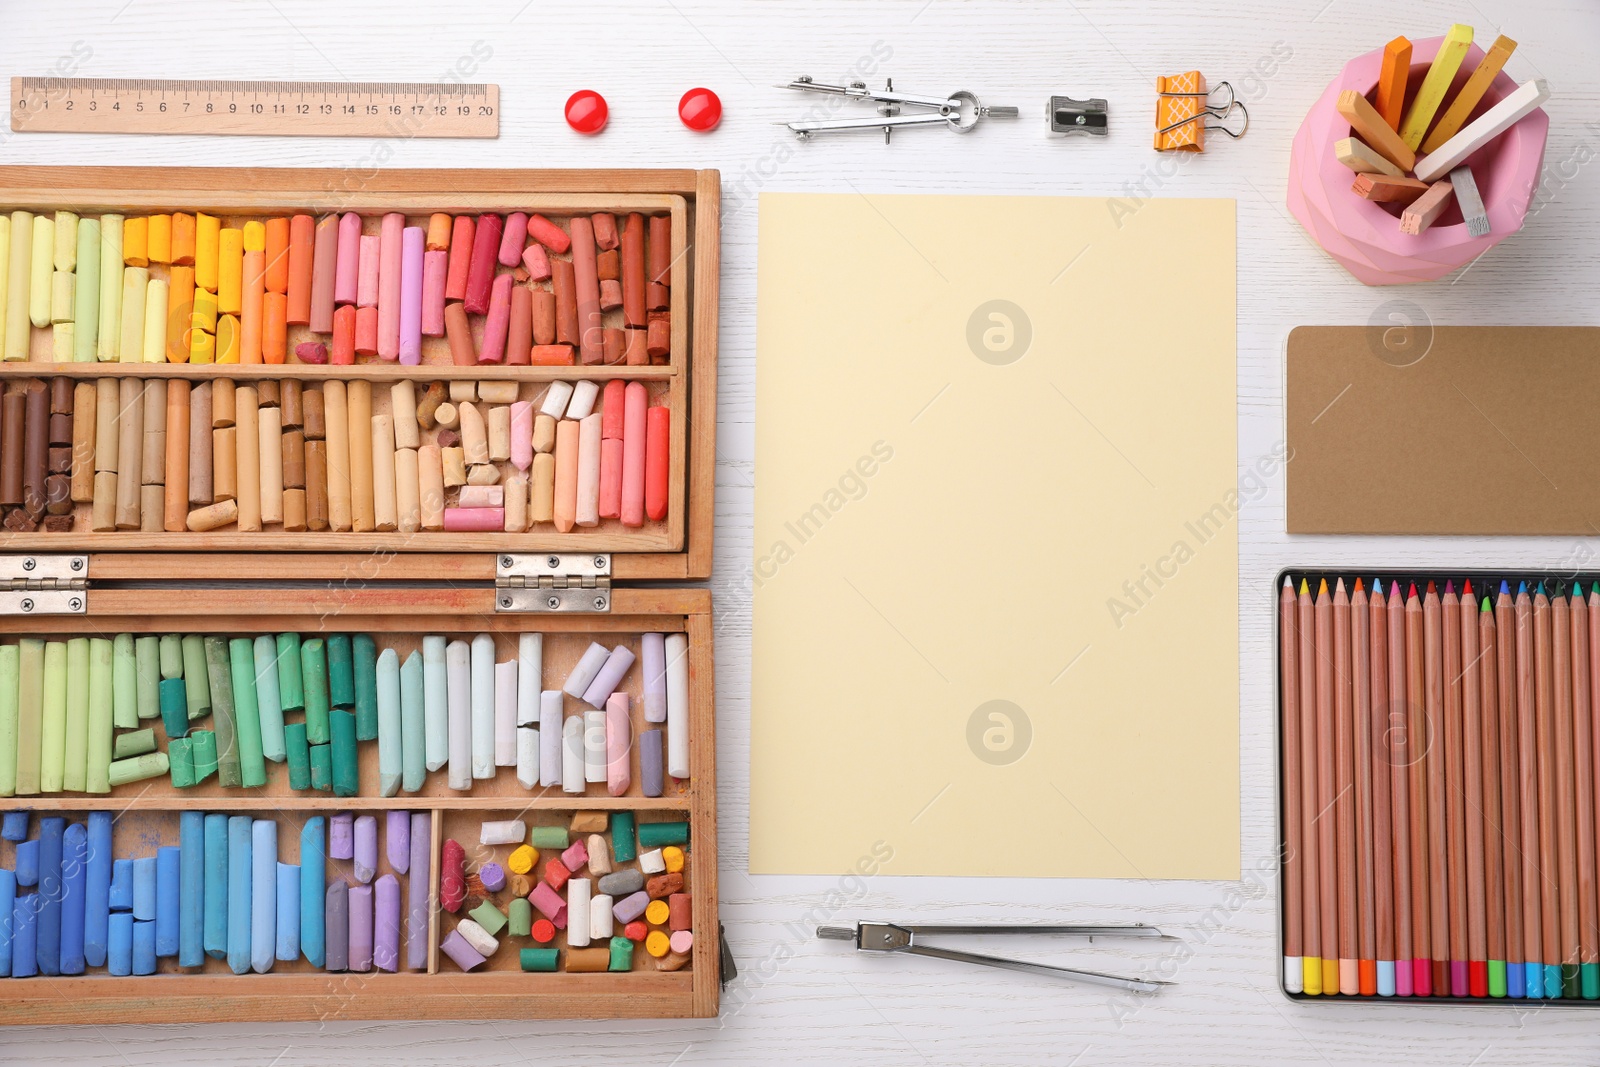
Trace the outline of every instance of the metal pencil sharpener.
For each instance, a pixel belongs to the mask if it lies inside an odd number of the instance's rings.
[[[1079,100],[1065,96],[1052,96],[1049,100],[1047,115],[1051,131],[1055,133],[1080,134],[1102,137],[1108,135],[1108,102],[1102,98]]]

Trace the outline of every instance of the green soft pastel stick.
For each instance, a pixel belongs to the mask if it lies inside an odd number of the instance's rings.
[[[193,786],[196,782],[191,739],[186,737],[168,741],[167,751],[172,785],[177,788],[188,788]]]
[[[531,828],[530,837],[530,843],[537,849],[544,850],[555,849],[564,850],[569,846],[569,835],[566,827],[536,825]]]
[[[169,770],[169,760],[167,754],[162,752],[149,753],[113,762],[109,766],[109,780],[113,787],[143,780],[167,774]]]
[[[256,687],[253,642],[248,638],[233,638],[228,645],[241,785],[246,788],[257,788],[266,785],[266,773]]]
[[[351,710],[333,709],[330,713],[330,727],[331,739],[328,747],[334,795],[342,797],[356,796],[359,791],[359,772],[355,714]]]
[[[280,695],[275,640],[269,635],[262,635],[255,638],[252,649],[255,672],[255,684],[264,759],[282,763],[285,759],[284,721]]]
[[[142,635],[135,639],[138,717],[141,721],[159,717],[159,683],[162,677],[160,665],[160,639],[154,635]]]
[[[469,912],[471,918],[492,936],[497,936],[507,926],[507,917],[491,900],[484,900],[480,905]]]
[[[20,641],[20,669],[18,691],[17,764],[15,794],[22,796],[37,795],[40,791],[41,730],[43,713],[44,661],[44,640],[25,638]]]
[[[508,935],[515,937],[526,937],[531,935],[532,915],[532,906],[528,900],[522,897],[515,897],[509,902],[508,911]]]
[[[689,827],[687,821],[657,822],[639,824],[637,830],[638,847],[646,849],[651,849],[667,845],[680,845],[687,844],[689,837]]]
[[[407,792],[416,792],[422,788],[426,777],[425,756],[425,717],[423,661],[420,652],[414,650],[401,666],[400,684],[402,731],[402,788]]]
[[[377,697],[377,652],[375,639],[369,634],[357,634],[352,637],[353,664],[357,739],[363,741],[375,740],[379,734],[379,721]]]
[[[310,756],[304,723],[290,723],[285,725],[286,757],[287,761],[290,787],[295,790],[306,790],[311,788],[311,779]]]
[[[559,949],[522,948],[519,952],[520,967],[523,972],[555,972],[558,964]]]
[[[328,679],[328,699],[331,707],[336,708],[352,709],[355,704],[355,688],[351,637],[347,634],[329,635],[325,642]]]
[[[308,743],[314,746],[328,743],[330,739],[328,714],[330,707],[330,683],[326,644],[321,638],[308,638],[301,645],[301,670]]]
[[[205,717],[212,710],[203,638],[198,635],[186,635],[182,638],[183,678],[185,683],[188,706],[188,718],[192,721]]]
[[[631,971],[634,948],[633,942],[624,936],[613,936],[609,942],[610,957],[607,969],[612,972],[626,972]]]
[[[136,729],[138,724],[137,683],[137,667],[133,635],[129,632],[115,635],[113,642],[113,725],[118,729]]]
[[[114,761],[154,752],[157,746],[153,728],[145,728],[139,730],[121,733],[114,738],[112,755]]]
[[[282,710],[286,712],[303,710],[304,706],[302,671],[302,649],[299,635],[294,633],[282,633],[276,636],[276,649],[279,683],[279,693]]]
[[[635,837],[635,819],[633,811],[618,811],[611,814],[611,831],[613,859],[619,863],[634,861],[637,857],[637,845]]]
[[[20,648],[14,644],[0,645],[0,796],[10,797],[16,795],[18,759],[18,707],[20,672]]]
[[[214,731],[217,749],[218,781],[222,787],[239,787],[242,783],[241,759],[238,740],[235,702],[231,679],[231,667],[226,639],[219,636],[207,636],[204,640],[204,648],[210,692]]]
[[[41,727],[40,791],[48,793],[60,792],[63,787],[67,711],[66,688],[67,664],[66,645],[65,641],[50,641],[45,644],[43,709]]]
[[[93,793],[105,793],[110,791],[109,770],[113,740],[113,641],[102,638],[90,638],[90,664],[88,749],[86,769],[86,791]]]
[[[101,245],[101,225],[99,219],[81,218],[77,230],[77,266],[74,289],[74,357],[77,362],[96,362],[98,341]],[[56,355],[57,360],[63,360],[65,353]]]
[[[184,680],[180,678],[163,679],[160,683],[159,690],[163,727],[169,741],[184,737],[189,733],[189,720],[187,712],[187,694]]]
[[[310,745],[311,786],[314,790],[329,791],[332,785],[331,744]]]
[[[86,788],[89,726],[89,638],[74,638],[67,641],[67,692],[65,756],[63,789],[82,793]]]
[[[164,679],[180,679],[183,675],[183,657],[182,636],[175,634],[170,634],[159,637],[159,655],[160,677]]]
[[[193,730],[189,736],[191,757],[194,767],[194,783],[199,784],[218,771],[217,745],[214,731],[206,730]]]

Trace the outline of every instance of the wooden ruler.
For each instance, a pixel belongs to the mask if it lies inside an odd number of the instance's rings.
[[[462,138],[496,138],[499,130],[499,86],[490,84],[346,82],[202,81],[17,77],[12,79],[11,129],[17,132],[36,132]]]

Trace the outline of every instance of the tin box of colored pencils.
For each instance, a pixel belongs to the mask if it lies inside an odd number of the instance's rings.
[[[1600,1004],[1600,895],[1597,890],[1600,729],[1596,728],[1600,675],[1600,575],[1549,572],[1291,571],[1278,575],[1278,702],[1282,989],[1293,998],[1484,1003],[1537,1000],[1563,1004]]]

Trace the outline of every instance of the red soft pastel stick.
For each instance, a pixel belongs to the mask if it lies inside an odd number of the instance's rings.
[[[501,217],[492,213],[479,216],[473,241],[463,302],[465,310],[470,314],[484,314],[489,310],[492,286],[495,276],[498,251],[504,225]]]
[[[445,294],[447,301],[461,301],[465,297],[468,273],[470,269],[475,230],[474,219],[468,215],[455,216],[451,234]]]
[[[666,518],[668,507],[670,443],[670,411],[662,405],[648,408],[647,416],[645,467],[646,473],[645,496],[645,511],[648,518],[657,521]]]

